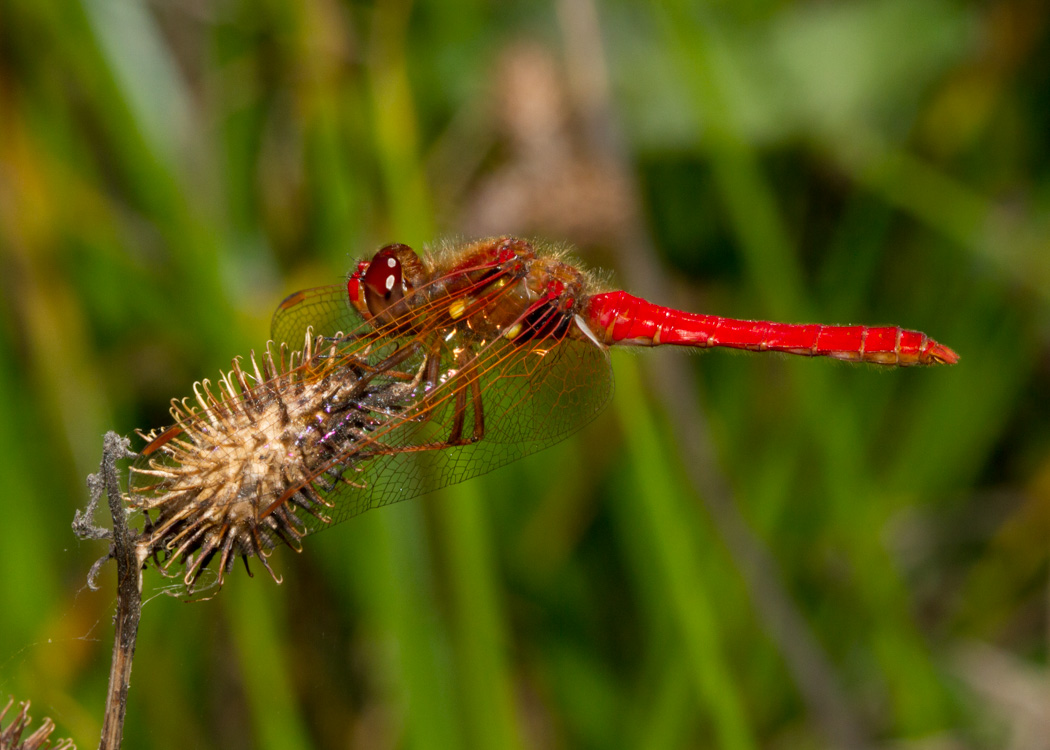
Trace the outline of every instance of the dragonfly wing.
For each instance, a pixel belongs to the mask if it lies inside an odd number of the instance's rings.
[[[333,336],[338,333],[350,334],[368,325],[350,303],[345,285],[340,284],[301,290],[290,295],[281,302],[274,314],[271,325],[271,339],[278,344],[285,343],[293,350],[303,347],[307,329],[311,327],[314,336]]]
[[[571,338],[569,325],[545,313],[520,325],[481,334],[467,324],[453,337],[440,327],[400,336],[353,335],[296,345],[311,326],[318,337],[369,329],[347,302],[341,286],[300,291],[280,305],[273,321],[274,340],[287,343],[240,364],[210,387],[206,380],[195,389],[195,397],[172,406],[177,426],[154,434],[132,472],[129,495],[133,506],[152,514],[151,532],[172,556],[241,553],[261,534],[266,548],[336,524],[369,509],[393,503],[482,474],[550,446],[596,417],[613,393],[608,352],[590,340]]]
[[[613,383],[608,353],[589,341],[568,339],[521,347],[500,340],[487,349],[479,379],[485,434],[478,440],[462,445],[446,445],[458,408],[465,406],[465,435],[471,435],[475,404],[461,378],[449,379],[424,399],[406,409],[404,419],[377,435],[375,442],[348,459],[345,481],[332,486],[324,495],[333,506],[328,513],[333,525],[372,508],[384,506],[475,477],[556,444],[595,418],[611,399]],[[457,405],[456,390],[465,392]]]
[[[533,345],[521,348],[500,343],[505,352],[498,365],[485,371],[481,376],[485,421],[484,442],[530,445],[529,454],[563,439],[594,419],[607,404],[613,392],[612,372],[608,353],[587,340],[564,339],[554,344]]]

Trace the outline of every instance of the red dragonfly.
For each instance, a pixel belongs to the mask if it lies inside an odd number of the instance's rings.
[[[128,502],[147,512],[143,537],[166,571],[177,559],[184,564],[186,585],[191,591],[205,565],[218,555],[218,582],[237,556],[265,558],[279,539],[298,549],[303,536],[363,512],[472,477],[554,444],[595,417],[609,401],[613,385],[608,349],[611,345],[721,347],[826,357],[891,366],[955,364],[958,355],[924,334],[895,327],[803,325],[748,321],[683,312],[656,305],[621,291],[599,291],[596,280],[558,252],[512,237],[499,237],[418,255],[406,245],[390,244],[352,270],[346,283],[296,292],[280,303],[272,323],[273,346],[245,372],[238,359],[213,389],[207,380],[195,386],[195,398],[173,402],[174,427],[144,435],[149,441],[132,470]]]

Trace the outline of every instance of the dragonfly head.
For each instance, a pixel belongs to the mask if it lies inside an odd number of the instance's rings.
[[[409,246],[399,243],[392,243],[381,248],[370,261],[360,262],[347,281],[347,291],[351,303],[364,317],[375,325],[383,325],[396,319],[406,311],[405,299],[419,283],[425,279],[425,271],[419,257]]]

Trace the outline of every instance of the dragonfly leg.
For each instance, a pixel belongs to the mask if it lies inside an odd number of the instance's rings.
[[[455,359],[458,371],[453,398],[453,420],[448,438],[443,441],[418,447],[424,450],[474,443],[481,439],[484,431],[479,380],[476,365],[465,352],[460,352]],[[441,350],[441,341],[432,337],[427,344],[428,352],[421,367],[419,375],[423,377],[426,393],[436,393],[440,378]],[[473,432],[468,438],[463,436],[468,405],[467,394],[469,389],[474,409]],[[428,420],[447,395],[435,401],[426,400],[417,417],[422,420]]]
[[[476,367],[472,367],[472,377],[469,384],[473,399],[473,412],[474,420],[472,442],[480,441],[484,436],[485,431],[484,414],[480,384],[480,380]]]
[[[452,421],[448,437],[444,439],[411,447],[400,448],[399,451],[426,451],[471,444],[482,440],[485,432],[483,405],[480,386],[480,374],[475,361],[465,353],[459,353],[456,362],[458,369],[452,394]],[[440,353],[439,342],[433,341],[430,347],[430,351],[425,357],[420,372],[427,393],[438,398],[423,398],[411,419],[421,422],[431,419],[442,404],[449,398],[449,393],[438,390],[440,366]],[[465,435],[468,407],[473,409],[471,432]],[[415,383],[419,381],[418,374]]]
[[[449,436],[446,442],[449,445],[460,445],[464,443],[462,435],[466,409],[466,399],[465,388],[460,388],[455,391],[454,416],[452,426]]]
[[[448,445],[463,445],[473,443],[482,439],[484,435],[484,419],[478,370],[474,361],[466,361],[461,355],[460,360],[460,377],[466,381],[462,387],[457,388],[455,393],[454,416],[452,428],[448,441]],[[463,432],[468,404],[468,390],[470,395],[473,409],[473,430],[469,437],[464,437]]]
[[[485,432],[484,412],[480,383],[480,372],[475,359],[462,352],[456,357],[457,371],[452,395],[440,389],[440,374],[441,354],[440,341],[433,339],[424,345],[429,349],[412,381],[413,390],[422,384],[428,396],[420,400],[411,412],[410,421],[424,422],[432,418],[441,405],[451,396],[453,403],[452,425],[446,438],[415,445],[384,446],[380,441],[385,433],[381,432],[361,440],[354,455],[355,460],[362,461],[384,455],[431,451],[472,444],[483,439]],[[469,407],[473,410],[471,429],[469,435],[464,435]],[[395,364],[396,354],[376,368],[383,371],[385,365]],[[340,476],[341,481],[356,487],[361,486]],[[321,471],[315,481],[325,476]],[[335,482],[326,476],[325,481]],[[322,489],[327,491],[328,487],[322,485]]]

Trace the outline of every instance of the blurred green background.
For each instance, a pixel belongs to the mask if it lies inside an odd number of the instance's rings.
[[[127,716],[126,748],[958,748],[1050,748],[1050,36],[1045,3],[858,0],[848,2],[550,3],[135,0],[3,0],[0,14],[0,693],[29,699],[84,748],[97,745],[110,653],[115,590],[111,564],[99,593],[85,589],[85,572],[105,546],[75,541],[69,524],[101,455],[101,434],[168,424],[167,401],[265,341],[275,304],[294,289],[339,281],[353,262],[383,244],[512,233],[574,243],[586,264],[609,270],[614,285],[695,311],[802,322],[896,324],[923,330],[961,353],[958,367],[889,371],[800,358],[650,351],[614,356],[618,393],[601,418],[552,450],[440,493],[366,514],[272,556],[285,584],[236,572],[214,600],[190,604],[155,594],[145,604]]]

